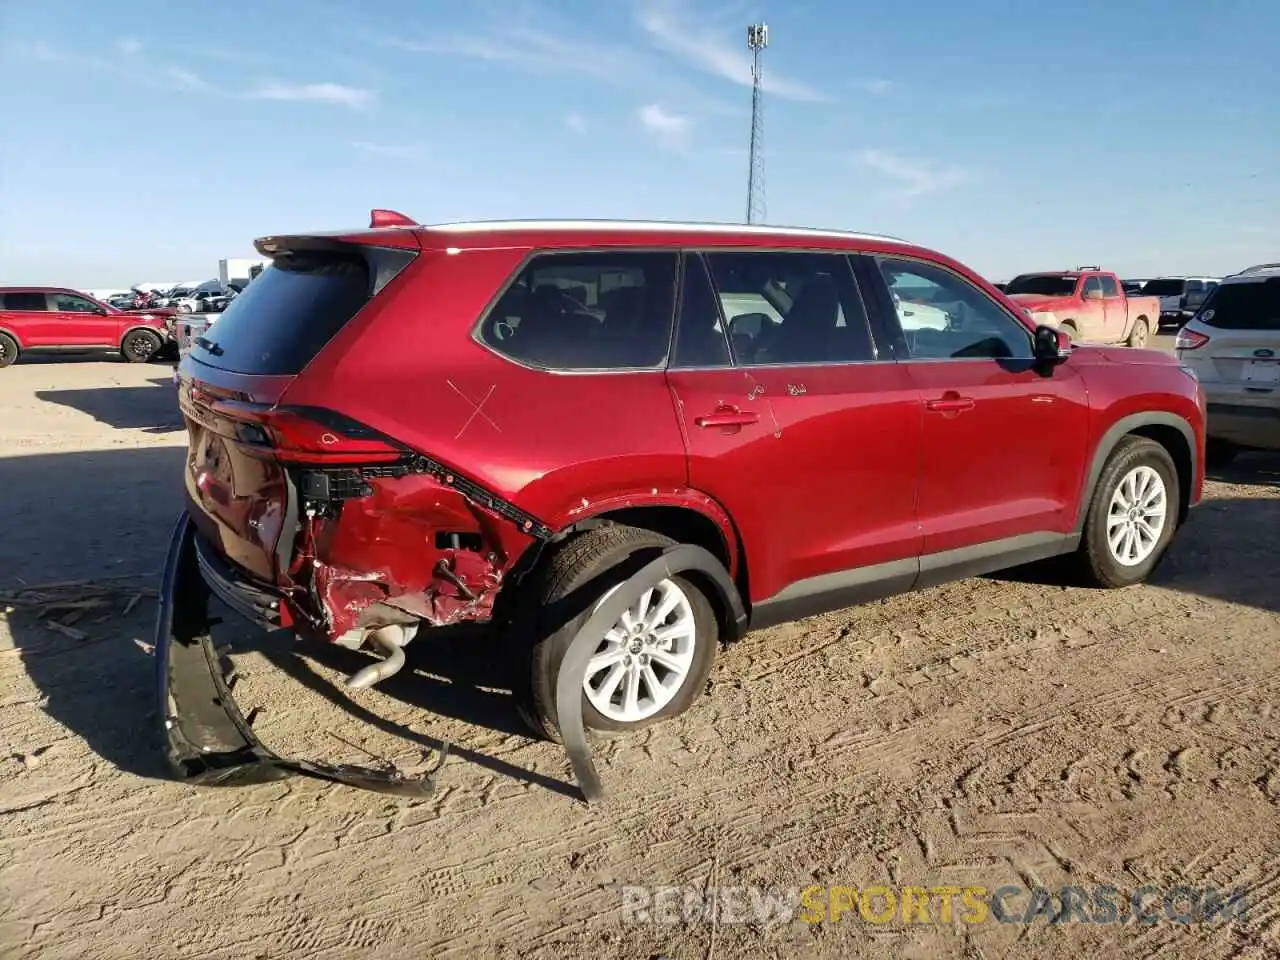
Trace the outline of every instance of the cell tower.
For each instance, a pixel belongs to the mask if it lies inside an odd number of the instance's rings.
[[[750,224],[761,222],[766,214],[762,144],[763,131],[762,116],[762,53],[768,44],[768,28],[766,23],[757,23],[747,27],[747,45],[752,54],[752,111],[749,156],[747,211],[746,223]]]

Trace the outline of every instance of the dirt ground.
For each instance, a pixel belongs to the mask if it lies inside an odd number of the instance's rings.
[[[369,660],[357,652],[303,648],[235,633],[241,707],[264,707],[255,729],[271,747],[295,755],[371,763],[370,755],[408,762],[445,740],[453,745],[434,797],[410,802],[302,778],[251,788],[195,789],[166,780],[157,743],[149,596],[178,507],[183,438],[166,380],[170,368],[87,357],[0,370],[0,587],[113,577],[110,606],[88,610],[65,634],[29,613],[11,611],[0,633],[0,956],[38,958],[466,957],[593,958],[904,957],[1280,957],[1280,457],[1247,456],[1208,485],[1208,497],[1150,585],[1112,593],[1062,587],[1035,575],[971,580],[752,635],[720,656],[709,692],[686,717],[596,748],[607,797],[591,807],[578,800],[559,747],[526,738],[511,707],[501,643],[473,630],[409,647],[411,671],[348,698],[337,681]],[[1049,888],[1244,890],[1245,914],[1186,924],[1161,913],[1156,923],[944,921],[935,899],[924,922],[874,922],[853,909],[838,922],[710,920],[623,922],[630,885],[746,888],[983,886],[1008,885]],[[1019,919],[1030,895],[1007,901]]]

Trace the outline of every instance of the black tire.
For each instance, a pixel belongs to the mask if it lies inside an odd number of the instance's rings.
[[[542,562],[526,584],[515,622],[516,640],[527,652],[526,667],[516,679],[517,701],[523,718],[537,735],[557,742],[555,693],[559,667],[578,630],[608,590],[621,583],[675,541],[651,531],[617,524],[585,531],[562,544]],[[651,716],[632,722],[619,721],[600,713],[583,693],[583,723],[591,734],[608,736],[638,730],[685,712],[705,688],[719,644],[719,630],[715,612],[703,591],[685,577],[674,577],[673,582],[685,593],[693,612],[695,627],[693,660],[685,680],[671,701]]]
[[[4,368],[10,366],[17,360],[19,353],[19,347],[16,341],[8,334],[0,333],[0,368]]]
[[[152,330],[142,329],[135,329],[126,334],[121,345],[121,354],[126,361],[133,363],[146,363],[156,358],[162,350],[163,342],[160,336]]]
[[[1149,324],[1146,319],[1140,317],[1135,322],[1127,339],[1127,345],[1131,348],[1145,348],[1148,343],[1150,332]]]
[[[1088,585],[1106,588],[1127,587],[1144,581],[1161,561],[1177,528],[1180,508],[1180,490],[1177,469],[1168,451],[1158,443],[1147,438],[1129,435],[1119,442],[1102,470],[1086,517],[1082,541],[1077,557],[1077,572]],[[1145,559],[1133,565],[1122,564],[1115,556],[1108,543],[1108,521],[1111,503],[1118,486],[1129,473],[1141,466],[1149,466],[1158,473],[1165,489],[1165,517],[1153,550]]]
[[[1235,460],[1240,451],[1239,447],[1230,441],[1212,438],[1206,440],[1206,466],[1213,467],[1220,467],[1228,465]]]

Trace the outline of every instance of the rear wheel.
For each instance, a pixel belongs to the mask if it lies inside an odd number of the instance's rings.
[[[137,363],[144,363],[150,361],[161,351],[163,344],[158,334],[150,330],[141,329],[131,331],[125,336],[121,346],[121,354],[128,362]]]
[[[673,576],[658,583],[625,612],[603,640],[588,665],[583,687],[583,723],[591,732],[622,733],[640,729],[684,712],[704,689],[719,645],[718,624],[709,600],[698,586],[683,576]],[[528,652],[525,695],[520,708],[526,720],[538,734],[557,741],[555,694],[560,665],[578,630],[605,599],[636,571],[675,541],[647,530],[619,525],[589,530],[568,541],[545,562],[526,592],[523,614],[516,618],[527,632],[521,644]]]
[[[1127,340],[1127,345],[1132,348],[1146,348],[1149,334],[1149,326],[1146,319],[1140,317],[1135,322]]]
[[[1080,573],[1092,585],[1109,588],[1129,586],[1144,581],[1161,560],[1176,529],[1180,502],[1179,481],[1176,468],[1168,452],[1158,443],[1145,437],[1129,436],[1120,441],[1102,471],[1087,514],[1081,547],[1077,559]]]
[[[0,333],[0,368],[6,367],[14,363],[18,357],[19,349],[18,345],[14,339],[7,334]]]

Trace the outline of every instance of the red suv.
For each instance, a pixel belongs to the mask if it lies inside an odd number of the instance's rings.
[[[172,340],[168,320],[177,312],[171,309],[123,311],[75,290],[47,287],[0,287],[0,368],[12,365],[23,350],[44,348],[73,349],[114,348],[129,362],[145,362],[157,357]]]
[[[1205,403],[1197,381],[1168,353],[1077,345],[1029,317],[980,276],[941,254],[889,237],[804,229],[624,222],[503,222],[424,226],[378,211],[369,230],[260,239],[256,247],[274,262],[222,315],[179,365],[179,399],[189,432],[188,510],[174,534],[159,629],[172,757],[189,775],[204,762],[171,688],[179,660],[202,636],[196,609],[211,593],[257,622],[381,656],[348,682],[363,687],[399,669],[406,641],[459,621],[498,621],[524,658],[518,692],[536,729],[555,737],[558,670],[584,623],[651,561],[685,544],[696,559],[639,588],[597,639],[581,684],[584,725],[598,731],[628,731],[683,712],[703,690],[718,646],[750,630],[913,589],[1065,554],[1094,585],[1119,588],[1145,579],[1202,493]]]

